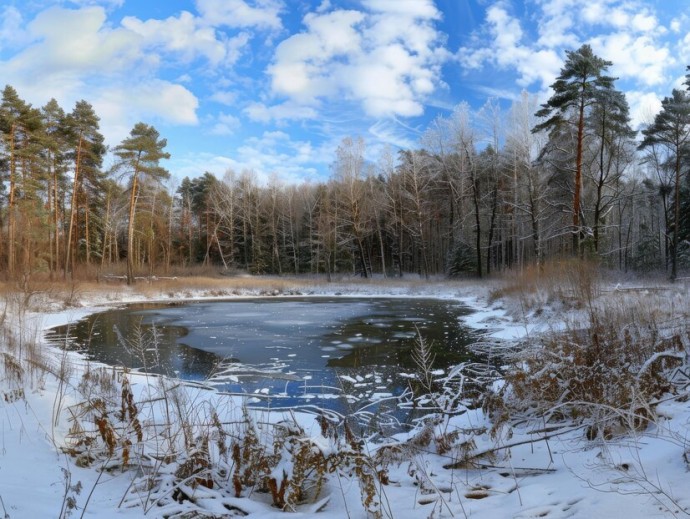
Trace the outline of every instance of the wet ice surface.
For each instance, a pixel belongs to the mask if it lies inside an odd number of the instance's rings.
[[[177,376],[187,380],[204,380],[222,390],[250,394],[259,406],[270,398],[272,407],[313,404],[343,411],[346,404],[376,401],[402,394],[416,368],[409,355],[419,332],[432,346],[437,357],[433,367],[439,371],[467,359],[466,345],[473,340],[472,332],[460,326],[459,319],[469,311],[457,302],[434,299],[396,298],[268,298],[264,299],[138,305],[94,315],[72,325],[55,328],[48,337],[59,344],[67,344],[98,361]],[[152,333],[157,335],[156,347],[152,348]]]

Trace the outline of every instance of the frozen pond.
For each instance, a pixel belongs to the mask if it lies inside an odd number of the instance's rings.
[[[470,310],[457,302],[433,299],[397,298],[296,297],[292,298],[264,298],[158,304],[137,304],[92,315],[79,322],[55,328],[47,335],[50,342],[83,352],[87,357],[104,363],[176,376],[184,380],[206,381],[224,391],[249,394],[256,397],[255,404],[270,401],[270,406],[318,405],[342,410],[348,399],[338,398],[347,393],[350,403],[371,401],[401,394],[408,385],[416,368],[410,354],[418,332],[431,345],[436,356],[433,368],[440,371],[468,359],[466,346],[475,340],[472,331],[462,326],[458,320]]]

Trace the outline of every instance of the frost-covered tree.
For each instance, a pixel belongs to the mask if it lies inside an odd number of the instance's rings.
[[[638,149],[643,149],[656,145],[662,145],[667,151],[672,162],[675,179],[673,189],[674,194],[673,209],[673,235],[671,249],[671,272],[670,277],[671,281],[675,281],[677,274],[678,252],[681,211],[680,197],[681,185],[681,170],[684,159],[688,152],[687,148],[690,143],[690,95],[686,92],[678,89],[674,89],[671,96],[663,99],[661,111],[656,115],[652,124],[642,131],[644,138]]]

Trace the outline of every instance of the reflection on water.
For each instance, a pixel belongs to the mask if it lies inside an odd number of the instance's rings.
[[[430,344],[436,357],[434,369],[443,369],[468,359],[466,345],[474,340],[471,332],[460,325],[459,318],[469,311],[458,303],[443,300],[404,298],[262,298],[256,299],[166,304],[137,304],[92,315],[79,322],[52,329],[47,338],[57,345],[79,350],[92,359],[109,364],[177,376],[186,380],[205,380],[222,390],[280,398],[280,405],[299,405],[311,402],[342,410],[343,400],[335,401],[343,390],[357,399],[368,400],[402,394],[416,368],[410,354],[418,333]]]

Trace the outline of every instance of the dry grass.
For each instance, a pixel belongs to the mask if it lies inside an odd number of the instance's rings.
[[[646,426],[654,417],[654,402],[662,395],[676,390],[671,381],[679,368],[687,368],[687,352],[690,347],[689,305],[684,287],[655,287],[648,289],[615,288],[604,291],[595,270],[584,263],[580,265],[567,262],[538,273],[528,272],[501,292],[501,296],[517,298],[523,305],[532,305],[533,315],[539,315],[539,307],[533,304],[555,304],[554,297],[571,314],[564,330],[557,329],[528,339],[507,358],[512,364],[505,376],[506,383],[501,392],[487,395],[486,406],[498,424],[519,416],[539,417],[547,422],[573,422],[585,424],[588,438],[602,437]]]
[[[572,258],[554,260],[540,266],[531,265],[518,272],[512,272],[503,276],[501,286],[491,293],[490,300],[504,299],[517,301],[523,314],[528,313],[540,315],[547,306],[557,306],[567,309],[589,307],[600,294],[601,279],[598,263],[591,261]]]

